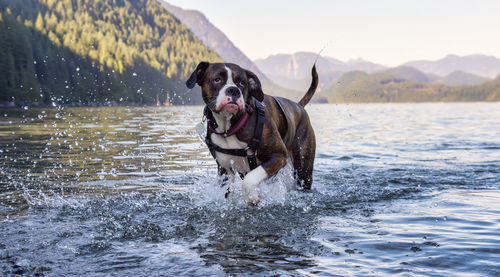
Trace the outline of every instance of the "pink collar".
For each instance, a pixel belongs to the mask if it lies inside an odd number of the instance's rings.
[[[224,136],[225,137],[231,136],[238,132],[240,129],[244,127],[248,120],[250,114],[254,112],[253,108],[248,106],[247,111],[238,122],[238,123],[233,126],[228,130],[224,132],[220,132],[216,131],[217,125],[213,116],[212,112],[207,108],[205,110],[205,115],[208,121],[207,127],[211,133],[215,133],[215,134]]]

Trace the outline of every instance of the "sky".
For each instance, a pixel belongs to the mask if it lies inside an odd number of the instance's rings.
[[[322,55],[339,59],[344,61],[360,58],[388,66],[396,66],[411,60],[437,60],[449,54],[463,55],[476,54],[484,54],[500,57],[500,0],[494,0],[420,0],[416,1],[404,0],[316,0],[300,1],[266,0],[237,1],[233,0],[165,0],[170,3],[185,9],[195,9],[204,13],[211,22],[228,36],[230,40],[252,60],[263,58],[276,54],[289,54],[301,51],[318,52],[324,48]]]

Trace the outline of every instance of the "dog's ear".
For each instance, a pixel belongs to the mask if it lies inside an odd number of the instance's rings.
[[[263,102],[264,98],[264,92],[263,94],[261,83],[258,77],[252,72],[248,70],[245,70],[248,80],[248,86],[249,94],[259,101]]]
[[[207,62],[200,62],[189,78],[186,82],[186,86],[190,89],[191,89],[197,84],[201,86],[203,81],[203,79],[205,72],[209,65],[209,63]]]

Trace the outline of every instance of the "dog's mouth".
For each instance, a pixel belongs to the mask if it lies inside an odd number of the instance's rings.
[[[226,104],[223,108],[226,112],[231,113],[237,113],[239,111],[239,107],[237,103],[235,102],[230,102]]]
[[[240,110],[240,106],[237,102],[233,101],[225,103],[222,105],[218,107],[217,112],[219,112],[223,111],[231,114],[235,114]]]

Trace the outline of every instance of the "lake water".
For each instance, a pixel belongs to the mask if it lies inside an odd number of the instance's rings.
[[[232,184],[235,193],[225,200],[224,190],[218,187],[215,163],[193,128],[201,119],[202,107],[133,107],[0,109],[0,275],[18,274],[60,276],[68,275],[139,276],[193,276],[258,275],[313,276],[500,276],[500,103],[481,103],[447,104],[424,104],[311,105],[307,107],[317,136],[317,150],[313,188],[309,194],[295,191],[289,165],[262,185],[262,203],[256,207],[246,206],[239,194],[240,180]]]

